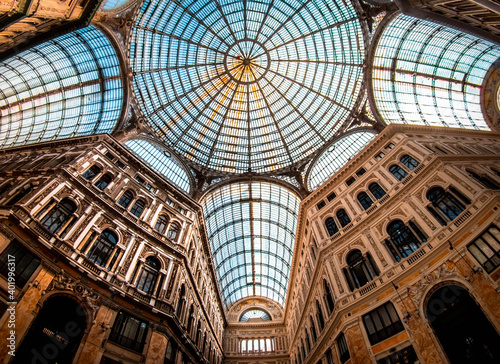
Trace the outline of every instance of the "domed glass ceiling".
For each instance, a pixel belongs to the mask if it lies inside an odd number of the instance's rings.
[[[146,0],[137,17],[132,32],[130,51],[134,90],[143,114],[158,135],[180,155],[203,168],[234,173],[267,172],[289,166],[314,152],[332,137],[349,117],[351,111],[356,105],[361,86],[364,47],[360,23],[350,2],[338,0],[265,0],[229,1],[225,0],[151,1]]]

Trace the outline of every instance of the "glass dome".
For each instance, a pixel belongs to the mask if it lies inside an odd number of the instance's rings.
[[[263,173],[290,166],[314,152],[328,141],[350,117],[351,110],[356,107],[361,88],[364,47],[360,22],[351,3],[338,0],[320,0],[204,1],[145,1],[137,17],[132,32],[130,51],[134,90],[145,118],[159,136],[180,155],[199,167],[225,172],[240,173],[252,172]]]

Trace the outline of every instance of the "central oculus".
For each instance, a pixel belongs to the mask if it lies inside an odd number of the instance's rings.
[[[265,50],[264,46],[253,40],[246,40],[238,42],[228,49],[224,57],[224,63],[225,71],[231,78],[234,82],[247,84],[259,81],[265,74],[269,68],[270,61],[268,52]]]

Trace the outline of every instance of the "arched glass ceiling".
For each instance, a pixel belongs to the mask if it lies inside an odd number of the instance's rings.
[[[347,119],[357,100],[361,85],[364,48],[361,27],[352,4],[341,0],[219,0],[155,1],[145,0],[132,31],[130,54],[134,89],[143,113],[158,135],[184,157],[199,165],[220,171],[239,173],[272,171],[287,166],[302,159],[323,145]]]
[[[103,34],[93,27],[87,27],[43,43],[8,59],[0,64],[0,147],[7,147],[84,135],[111,132],[120,116],[123,95],[119,61],[111,44]]]
[[[130,0],[106,0],[102,6],[101,4],[101,8],[104,10],[110,10],[121,6],[128,2]]]
[[[133,151],[138,156],[146,162],[153,169],[167,178],[171,182],[184,191],[188,193],[190,192],[190,180],[184,168],[167,150],[147,141],[138,139],[126,141],[125,145]]]
[[[270,315],[266,312],[262,310],[258,309],[252,309],[247,311],[242,314],[239,320],[241,322],[246,322],[250,320],[251,319],[260,319],[263,321],[270,321],[272,320]]]
[[[433,23],[416,19],[400,14],[387,26],[378,42],[373,63],[372,87],[377,109],[387,123],[401,123],[483,129],[488,129],[480,108],[480,86],[489,67],[500,55],[500,47],[471,35]]]
[[[292,256],[299,203],[299,198],[287,189],[279,185],[266,182],[238,182],[223,186],[209,193],[203,201],[203,206],[212,254],[224,302],[228,307],[241,298],[256,295],[267,297],[284,306]]]
[[[345,136],[334,143],[318,158],[311,170],[308,181],[308,186],[311,191],[315,189],[333,175],[338,170],[342,167],[374,138],[376,134],[369,132],[355,132]]]

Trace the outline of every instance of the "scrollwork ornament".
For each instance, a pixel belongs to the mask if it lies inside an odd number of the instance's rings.
[[[47,290],[50,291],[54,290],[57,291],[69,291],[80,297],[88,306],[93,312],[93,319],[96,319],[97,312],[100,307],[102,303],[101,297],[91,289],[82,284],[79,280],[77,280],[72,277],[66,275],[62,269],[61,271],[50,284]]]
[[[412,286],[408,288],[409,295],[416,306],[418,308],[425,291],[431,286],[444,279],[461,277],[458,273],[455,266],[450,269],[448,263],[444,263],[436,269],[427,275],[423,275],[421,279],[416,283]]]

